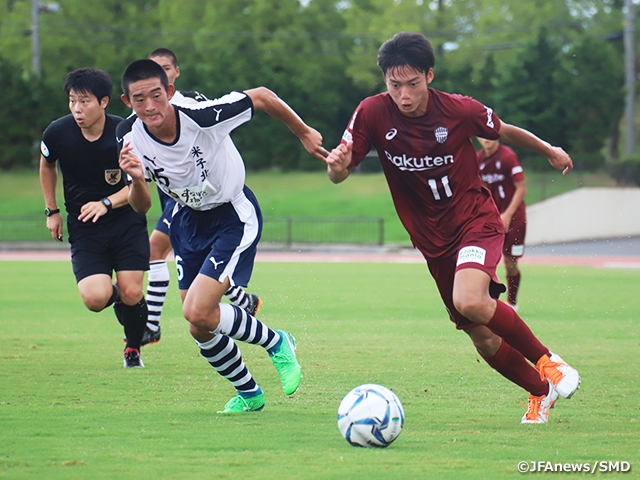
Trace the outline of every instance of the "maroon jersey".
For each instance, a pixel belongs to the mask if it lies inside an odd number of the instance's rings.
[[[500,144],[497,150],[492,156],[486,157],[484,150],[478,151],[477,156],[479,166],[481,179],[489,189],[496,205],[500,213],[504,212],[511,202],[515,192],[515,182],[523,181],[525,179],[523,171],[516,154],[512,149],[505,145]],[[525,205],[524,200],[514,214],[511,221],[511,225],[521,224],[526,221]]]
[[[456,253],[464,233],[488,224],[500,234],[504,231],[501,220],[489,192],[481,183],[475,149],[471,139],[475,136],[492,139],[499,139],[500,120],[491,109],[471,98],[442,92],[430,88],[426,115],[418,117],[409,117],[402,114],[387,92],[363,100],[357,108],[343,136],[343,143],[353,140],[352,166],[357,166],[373,146],[377,151],[397,212],[413,243],[425,256],[433,258]]]

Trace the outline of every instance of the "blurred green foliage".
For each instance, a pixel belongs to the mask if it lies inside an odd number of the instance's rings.
[[[130,62],[161,46],[172,49],[178,56],[182,74],[177,83],[177,89],[198,90],[212,99],[229,92],[263,85],[275,91],[301,115],[306,122],[323,133],[326,149],[336,145],[353,110],[364,97],[384,90],[384,83],[375,62],[380,44],[400,30],[422,31],[432,42],[437,53],[433,88],[470,95],[492,107],[501,119],[521,126],[572,153],[578,169],[598,169],[607,158],[616,157],[615,144],[608,153],[604,147],[608,138],[619,138],[618,127],[623,110],[622,7],[621,0],[538,0],[529,3],[516,0],[394,0],[349,0],[218,0],[214,2],[155,0],[107,0],[100,2],[60,0],[57,13],[39,12],[42,77],[31,71],[31,1],[25,0],[0,1],[0,83],[8,100],[0,111],[0,169],[32,166],[38,159],[37,145],[43,128],[51,121],[67,113],[61,87],[67,72],[82,67],[95,67],[108,71],[116,86],[108,112],[125,116],[130,112],[118,99],[120,74]],[[279,122],[261,113],[255,120],[232,134],[250,170],[318,170],[324,167],[305,152],[299,141]],[[526,152],[518,152],[526,165]]]

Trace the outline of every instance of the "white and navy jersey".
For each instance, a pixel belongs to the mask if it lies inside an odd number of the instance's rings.
[[[170,101],[173,105],[193,105],[203,101],[207,101],[209,99],[202,94],[196,91],[180,91],[176,90],[173,96]]]
[[[134,152],[142,162],[148,177],[156,182],[159,188],[182,205],[197,210],[208,210],[233,200],[242,195],[245,178],[245,170],[243,160],[229,136],[232,130],[251,119],[253,115],[253,104],[249,96],[242,92],[233,92],[218,99],[199,102],[193,105],[174,105],[177,121],[177,137],[170,145],[156,138],[148,132],[142,121],[134,114],[118,126],[117,133],[119,148],[130,141]]]

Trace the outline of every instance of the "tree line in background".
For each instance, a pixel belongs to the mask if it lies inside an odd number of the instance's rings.
[[[430,39],[436,51],[434,88],[472,96],[491,107],[503,120],[528,129],[552,143],[563,147],[572,155],[579,169],[598,169],[608,162],[618,161],[619,127],[624,108],[623,23],[622,0],[340,0],[185,0],[178,2],[171,0],[58,0],[61,8],[57,13],[40,13],[40,26],[42,75],[38,77],[31,69],[31,0],[7,0],[0,4],[0,79],[5,99],[0,115],[0,169],[35,166],[39,157],[37,146],[43,130],[54,119],[69,112],[62,86],[66,74],[73,69],[90,66],[108,71],[114,82],[114,92],[108,112],[125,116],[130,114],[120,100],[120,76],[126,65],[158,47],[170,47],[178,56],[182,75],[177,81],[177,89],[197,90],[212,98],[261,85],[271,88],[323,134],[328,150],[338,143],[352,111],[364,97],[384,90],[384,83],[375,61],[379,45],[398,31],[420,31]],[[310,157],[287,129],[261,112],[262,118],[235,131],[233,137],[250,169],[321,169],[324,165]],[[529,163],[523,150],[525,166],[546,165],[543,161]]]

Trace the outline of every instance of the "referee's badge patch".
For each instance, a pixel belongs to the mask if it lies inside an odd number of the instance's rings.
[[[46,158],[48,158],[50,154],[48,148],[44,142],[45,141],[41,141],[41,143],[40,147],[42,155]]]
[[[110,185],[115,185],[119,183],[121,179],[121,170],[119,169],[107,169],[109,170],[105,170],[105,181]]]

